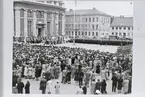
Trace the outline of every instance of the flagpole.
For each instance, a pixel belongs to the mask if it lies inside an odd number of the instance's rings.
[[[74,28],[73,39],[73,43],[75,46],[75,31],[76,33],[75,28],[76,30],[75,26],[76,22],[75,24],[76,20],[75,22],[76,18],[75,16],[76,14],[75,10],[76,11],[77,4],[77,0],[74,0],[75,5],[74,9],[73,13],[74,11],[73,15],[74,13]]]

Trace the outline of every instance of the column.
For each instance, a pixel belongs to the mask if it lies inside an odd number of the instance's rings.
[[[37,31],[36,24],[37,20],[36,15],[37,17],[36,10],[34,10],[33,13],[33,36],[37,37],[35,36],[37,36]]]
[[[16,23],[15,21],[16,25],[16,37],[20,37],[20,9],[15,9],[15,19]]]
[[[24,13],[24,37],[27,37],[28,36],[27,23],[27,10],[25,10]]]
[[[51,20],[51,33],[49,34],[53,35],[54,33],[54,13],[52,13]]]
[[[56,13],[56,18],[55,22],[57,22],[55,24],[56,28],[55,26],[56,30],[55,28],[56,32],[55,30],[57,36],[58,34],[59,36],[58,32],[59,34],[58,29],[59,21],[58,17],[59,19],[59,15],[60,14]]]
[[[62,17],[62,33],[60,34],[65,35],[65,16],[63,12]]]
[[[47,12],[44,12],[44,25],[45,23],[44,28],[44,36],[47,36],[48,35],[47,30]]]

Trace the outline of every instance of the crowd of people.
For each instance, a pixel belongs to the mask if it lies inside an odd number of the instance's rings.
[[[108,86],[106,81],[108,80],[112,80],[112,92],[124,93],[125,94],[131,93],[132,71],[132,54],[126,54],[126,55],[114,53],[95,51],[97,50],[91,50],[80,48],[61,47],[53,46],[36,45],[26,44],[24,43],[20,44],[14,43],[13,46],[13,88],[18,91],[15,92],[19,93],[23,93],[23,89],[25,89],[25,93],[28,94],[30,93],[30,88],[31,84],[28,80],[25,86],[21,79],[30,79],[38,81],[40,81],[40,85],[39,83],[40,88],[38,89],[42,90],[42,94],[47,94],[45,93],[51,94],[51,90],[50,87],[52,79],[56,79],[57,80],[61,77],[61,82],[57,81],[55,86],[55,92],[56,94],[60,94],[60,87],[61,87],[60,83],[65,84],[71,84],[73,79],[74,80],[79,89],[78,89],[76,94],[88,94],[87,88],[89,87],[90,89],[90,93],[93,94],[107,94],[106,86],[107,87]],[[98,79],[97,76],[101,76],[101,79]],[[111,75],[111,79],[109,79],[110,77]]]

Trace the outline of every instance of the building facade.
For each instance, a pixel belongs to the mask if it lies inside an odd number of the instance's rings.
[[[45,0],[46,1],[40,0],[35,0],[31,1],[24,0],[20,1],[14,1],[14,35],[12,36],[17,37],[44,37],[55,36],[64,35],[64,21],[65,17],[64,12],[65,14],[65,9],[63,6],[63,2],[59,1],[55,1]]]
[[[122,16],[118,17],[112,17],[112,20],[110,28],[110,35],[109,33],[110,37],[116,37],[122,39],[133,39],[133,18],[131,17],[127,17]]]
[[[106,37],[108,37],[110,28],[111,16],[98,10],[94,8],[93,9],[83,10],[71,10],[67,12],[66,11],[65,18],[65,28],[66,36],[73,38],[73,37],[80,38],[86,38],[91,39],[89,38],[93,39],[92,38],[96,39]]]
[[[115,39],[113,38],[120,39],[132,39],[133,37],[133,17],[126,17],[122,16],[118,17],[113,17],[107,14],[97,10],[98,9],[92,8],[94,9],[84,10],[71,10],[67,12],[66,11],[65,18],[65,31],[67,36],[71,38],[77,38],[100,39]]]

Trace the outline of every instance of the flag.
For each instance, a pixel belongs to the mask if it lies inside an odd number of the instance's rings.
[[[77,0],[74,0],[75,4],[76,7],[77,5]]]

